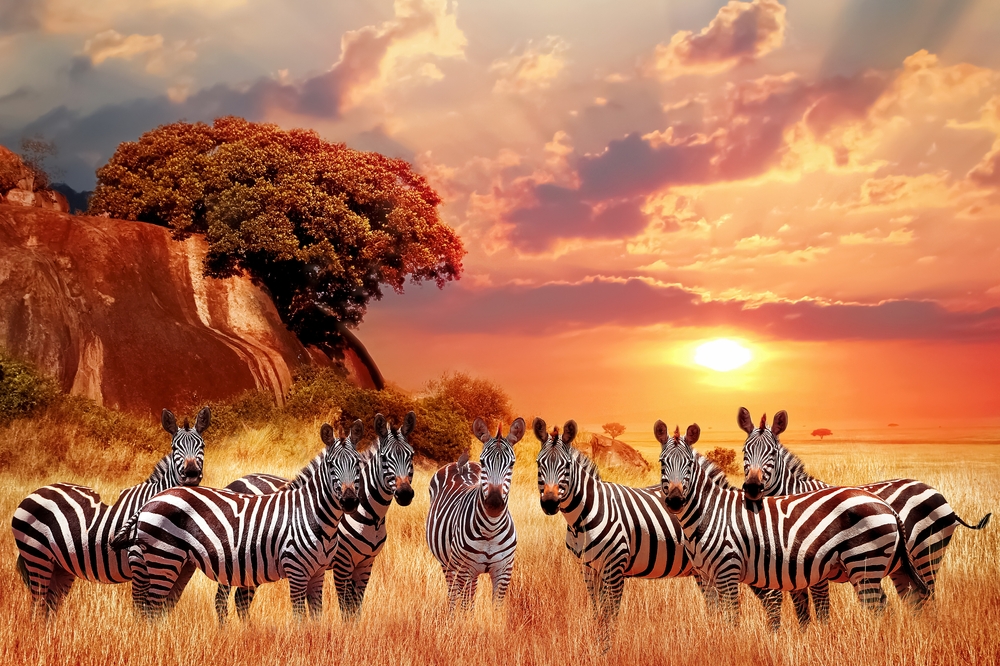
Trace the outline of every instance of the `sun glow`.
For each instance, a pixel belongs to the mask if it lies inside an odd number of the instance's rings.
[[[738,368],[749,362],[752,357],[751,351],[738,343],[728,339],[719,339],[700,344],[695,351],[694,362],[699,365],[721,372],[727,372]]]

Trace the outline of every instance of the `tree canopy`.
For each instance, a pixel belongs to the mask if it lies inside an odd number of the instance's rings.
[[[626,428],[624,425],[616,422],[613,422],[602,425],[603,431],[614,440],[625,432]]]
[[[227,277],[245,272],[268,289],[284,321],[303,343],[323,345],[339,341],[341,326],[361,323],[371,299],[380,300],[385,286],[401,294],[407,279],[414,283],[432,280],[439,286],[460,277],[465,251],[459,236],[438,217],[439,195],[404,161],[324,141],[313,130],[282,130],[275,125],[255,123],[234,117],[223,117],[211,124],[180,122],[162,126],[119,146],[110,161],[97,171],[98,185],[90,202],[90,213],[168,226],[178,234],[203,233],[208,243],[205,272],[212,277]]]
[[[811,435],[820,437],[821,441],[825,436],[829,436],[833,434],[831,430],[824,428],[820,428],[812,431]]]

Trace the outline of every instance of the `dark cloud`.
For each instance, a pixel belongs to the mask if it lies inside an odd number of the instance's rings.
[[[41,21],[39,15],[42,3],[29,0],[0,0],[0,35],[14,34],[38,30],[41,26]]]
[[[742,300],[705,301],[695,293],[678,286],[664,285],[635,278],[625,280],[598,278],[575,283],[551,283],[538,286],[511,285],[477,290],[456,286],[442,290],[413,287],[405,297],[388,297],[380,307],[388,310],[398,320],[430,331],[476,333],[502,332],[529,335],[546,335],[562,331],[612,325],[635,327],[665,324],[681,327],[732,327],[775,339],[792,340],[917,340],[1000,341],[1000,307],[977,312],[951,312],[933,301],[897,300],[871,305],[847,304],[824,305],[813,301],[767,303],[757,306]],[[496,313],[507,313],[498,332]]]
[[[572,190],[544,183],[534,185],[531,199],[512,211],[504,220],[515,225],[509,239],[519,250],[536,253],[549,249],[561,238],[628,238],[643,227],[637,203],[640,198],[671,186],[740,180],[760,175],[779,163],[787,151],[786,130],[800,121],[820,140],[824,140],[833,128],[846,122],[863,119],[892,79],[888,74],[865,72],[852,77],[832,77],[818,83],[807,83],[795,77],[765,77],[731,86],[721,108],[711,111],[723,119],[713,128],[679,139],[673,131],[642,136],[635,132],[610,143],[602,153],[578,157],[575,165],[581,181],[578,189]],[[617,210],[621,200],[629,201],[628,215],[621,218],[609,217],[604,224],[597,224],[595,210],[610,207]],[[848,148],[834,146],[838,159],[848,160]]]

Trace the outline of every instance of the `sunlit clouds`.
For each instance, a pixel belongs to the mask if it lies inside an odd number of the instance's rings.
[[[771,0],[670,3],[471,3],[464,0],[403,0],[356,3],[227,3],[99,2],[73,8],[61,0],[27,3],[0,2],[0,143],[14,147],[25,133],[56,140],[65,180],[79,189],[92,188],[94,168],[104,163],[118,144],[162,123],[232,115],[315,129],[328,139],[410,160],[442,196],[441,217],[459,231],[468,250],[466,278],[442,290],[412,289],[374,304],[360,333],[387,374],[413,390],[426,377],[451,369],[500,373],[519,406],[541,411],[548,400],[605,412],[593,419],[622,420],[614,409],[633,409],[637,419],[689,390],[691,409],[763,389],[835,411],[823,424],[849,418],[848,407],[876,411],[880,402],[916,414],[938,396],[940,409],[984,419],[999,414],[975,396],[995,390],[988,370],[1000,361],[1000,66],[1000,5],[986,1],[916,0],[912,3],[789,3]],[[721,338],[746,341],[754,360],[731,372],[715,372],[692,362],[697,344]],[[928,367],[953,368],[962,390],[913,379],[905,349],[918,350]],[[544,390],[525,377],[543,365],[547,376],[572,376],[569,386]],[[851,355],[876,364],[883,376],[870,391]],[[628,394],[611,402],[608,391]]]

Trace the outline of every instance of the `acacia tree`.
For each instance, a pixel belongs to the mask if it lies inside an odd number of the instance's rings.
[[[813,430],[811,434],[813,436],[818,436],[822,440],[825,436],[829,436],[833,434],[831,430],[824,428]]]
[[[603,425],[602,428],[604,432],[614,440],[625,432],[626,428],[624,425],[616,422],[612,422]]]
[[[205,274],[222,278],[245,272],[269,290],[282,319],[303,343],[333,349],[351,327],[361,322],[371,299],[380,300],[385,286],[401,294],[408,278],[413,284],[432,279],[439,288],[460,276],[465,252],[459,236],[438,217],[439,196],[407,162],[325,141],[311,130],[289,130],[226,116],[210,124],[180,122],[162,126],[141,136],[137,142],[122,143],[110,161],[97,172],[98,185],[90,202],[90,213],[168,226],[178,235],[203,232],[208,243]]]

